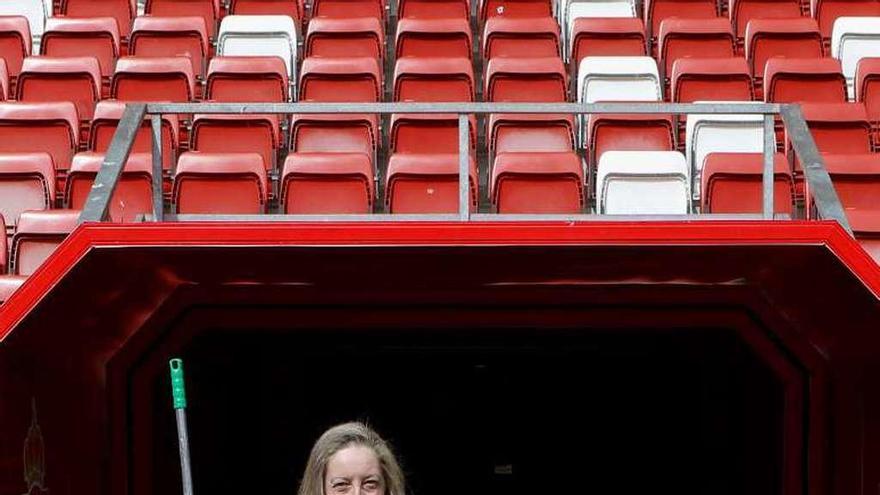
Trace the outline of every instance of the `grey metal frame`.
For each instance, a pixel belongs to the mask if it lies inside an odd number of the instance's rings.
[[[758,219],[772,220],[780,217],[774,214],[774,171],[775,142],[774,115],[780,114],[796,154],[803,166],[808,189],[813,197],[813,202],[820,218],[837,220],[851,235],[850,226],[822,159],[801,112],[800,105],[756,103],[578,103],[407,103],[133,103],[127,105],[80,217],[80,222],[98,222],[107,219],[111,198],[130,153],[136,135],[148,115],[153,139],[153,221],[173,220],[262,221],[470,221],[562,220],[567,221],[590,221],[626,218],[630,220],[660,220]],[[184,114],[403,114],[457,114],[459,129],[459,215],[259,215],[164,215],[162,196],[162,177],[161,114]],[[499,114],[584,114],[603,113],[626,114],[759,114],[764,116],[763,215],[731,215],[631,216],[620,217],[600,215],[512,215],[471,213],[469,115]]]

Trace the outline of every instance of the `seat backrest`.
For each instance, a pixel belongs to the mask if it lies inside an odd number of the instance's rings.
[[[25,59],[17,85],[17,97],[18,101],[39,102],[68,101],[75,103],[80,118],[89,121],[92,117],[95,103],[101,98],[101,85],[102,79],[100,65],[96,57],[55,57],[39,56]]]
[[[234,102],[250,101],[257,102],[285,102],[289,100],[289,82],[286,66],[283,60],[277,57],[215,57],[209,62],[205,99],[217,101]]]
[[[119,32],[121,36],[126,37],[130,34],[132,21],[137,13],[137,7],[134,0],[63,0],[61,6],[61,13],[65,16],[71,18],[92,18],[109,17],[116,20]]]
[[[31,54],[31,50],[32,44],[30,30],[27,18],[23,16],[4,16],[0,15],[0,57],[6,61],[8,71],[11,77],[17,77],[21,70],[22,63],[25,58]]]
[[[483,52],[485,58],[490,59],[497,56],[514,57],[555,57],[560,56],[560,39],[559,26],[552,17],[533,18],[509,18],[501,16],[496,16],[487,20],[484,27]]]
[[[342,58],[331,58],[309,57],[303,61],[301,70],[299,99],[303,101],[314,101],[331,102],[335,101],[362,102],[375,102],[381,100],[381,73],[377,59],[366,57]]]
[[[51,18],[47,21],[46,28],[41,44],[41,54],[46,56],[59,57],[95,57],[99,63],[102,77],[108,78],[112,75],[121,47],[121,39],[116,20],[111,17],[99,17],[97,18]]]
[[[687,164],[683,154],[673,151],[608,151],[600,158],[597,171],[596,192],[598,214],[686,214],[690,212],[690,195]]]
[[[763,209],[763,193],[762,182],[763,178],[764,156],[758,153],[710,153],[706,158],[702,173],[702,195],[701,202],[704,213],[725,214],[761,213]],[[774,213],[791,213],[793,209],[794,185],[789,163],[783,153],[775,153],[774,158]]]
[[[765,101],[782,103],[801,102],[838,102],[843,103],[847,101],[847,85],[838,60],[830,58],[803,59],[789,58],[772,58],[767,61],[763,82]]]
[[[474,101],[474,78],[470,58],[458,58],[435,58],[431,59],[411,58],[399,59],[395,65],[394,84],[394,101],[443,102],[457,102]]]
[[[583,18],[632,18],[637,17],[635,2],[628,0],[600,1],[591,0],[581,1],[575,1],[567,0],[565,4],[565,22],[563,31],[566,43],[573,38],[573,30],[576,19]]]
[[[186,16],[198,16],[203,18],[208,29],[209,36],[214,37],[216,30],[217,19],[219,19],[221,12],[220,0],[145,0],[144,13],[155,16],[165,16],[169,17]]]
[[[578,72],[578,102],[592,103],[602,101],[662,101],[662,88],[657,66],[653,58],[649,57],[586,57],[581,61]]]
[[[557,57],[527,58],[511,58],[497,57],[488,61],[486,72],[486,89],[483,94],[487,101],[504,102],[566,102],[567,89],[565,68],[561,60]]]
[[[553,15],[553,9],[551,0],[481,0],[480,14],[482,21],[493,16],[524,17],[532,18],[537,17],[549,17]]]
[[[468,20],[470,16],[470,11],[469,7],[470,1],[466,0],[400,0],[398,6],[398,15],[400,19],[410,18],[419,19],[459,19]]]
[[[5,218],[8,225],[15,225],[22,212],[29,210],[43,210],[53,208],[56,195],[55,168],[50,154],[43,152],[32,153],[0,153],[0,214]],[[5,237],[5,230],[0,237]]]
[[[204,65],[209,53],[209,39],[204,19],[198,16],[182,17],[165,17],[141,16],[134,20],[129,46],[129,54],[136,56],[167,57],[178,57],[185,56],[191,60],[193,74],[203,75],[205,71]]]
[[[42,103],[9,102],[0,104],[0,152],[47,152],[52,156],[56,169],[65,170],[69,168],[72,156],[79,145],[79,119],[75,105],[70,102],[62,102]]]
[[[733,57],[735,53],[736,40],[729,24],[725,18],[705,19],[690,19],[668,18],[661,23],[659,37],[659,54],[665,77],[669,77],[671,73],[673,64],[677,59],[687,57],[701,57],[714,58]]]
[[[701,171],[707,155],[714,152],[755,153],[762,153],[764,144],[763,115],[699,114],[688,114],[686,125],[686,150],[688,166],[692,176],[695,197],[699,197],[699,186],[701,178]]]
[[[277,56],[284,60],[288,70],[288,78],[294,79],[295,75],[297,56],[297,33],[295,24],[292,18],[285,16],[250,16],[232,15],[224,18],[221,24],[217,46],[217,54],[225,56]]]
[[[95,114],[90,126],[88,150],[96,152],[104,152],[108,149],[125,109],[125,103],[112,100],[103,100],[96,105]],[[163,167],[166,171],[171,169],[171,164],[175,162],[178,149],[178,137],[180,133],[179,117],[175,114],[162,114],[162,139]],[[132,148],[131,153],[152,153],[152,137],[149,117],[145,117],[142,127],[138,130]]]
[[[572,74],[576,74],[581,60],[588,56],[647,56],[645,28],[642,20],[637,18],[579,18],[574,21],[571,31],[572,37],[568,45],[568,51],[573,67]]]
[[[855,89],[856,91],[856,101],[861,102],[865,105],[868,117],[873,122],[880,121],[880,57],[871,57],[867,58],[862,58],[857,65]]]
[[[748,23],[757,19],[783,19],[787,20],[800,18],[802,14],[801,0],[775,0],[770,2],[762,0],[730,0],[728,15],[736,35],[740,40],[744,39]]]
[[[758,78],[763,77],[767,60],[773,57],[812,58],[822,57],[824,52],[822,38],[815,20],[808,18],[799,18],[795,19],[755,19],[750,21],[746,27],[745,36],[745,55],[749,62],[751,73]]]
[[[398,22],[395,43],[396,58],[413,57],[472,57],[472,35],[469,22],[464,18],[435,19],[407,18],[401,18]]]
[[[298,21],[302,20],[303,14],[300,9],[300,0],[231,0],[229,6],[230,14],[237,15],[286,15]]]
[[[27,18],[31,34],[36,41],[43,35],[46,20],[49,16],[45,3],[41,0],[0,0],[0,15],[7,16],[23,16]]]
[[[188,152],[182,154],[178,162],[173,191],[173,200],[179,213],[223,213],[258,214],[264,211],[268,186],[267,178],[262,157],[255,153],[210,153]]]
[[[123,101],[180,102],[190,102],[195,96],[195,76],[192,71],[192,65],[189,59],[182,57],[121,57],[117,63],[117,67],[111,82],[111,96]]]
[[[877,196],[880,192],[880,155],[872,153],[846,154],[830,153],[823,156],[825,167],[833,183],[841,204],[848,213],[854,211],[877,211]]]
[[[840,60],[843,72],[848,82],[850,99],[854,99],[855,95],[854,86],[855,71],[859,60],[866,57],[875,57],[880,56],[880,17],[839,17],[834,23],[831,41],[832,56]]]
[[[857,103],[806,103],[801,105],[803,116],[810,130],[819,151],[829,153],[866,153],[872,151],[871,128],[864,105]]]
[[[379,19],[371,17],[349,19],[315,18],[309,22],[304,51],[306,57],[311,56],[343,57],[356,56],[367,56],[379,59],[384,58],[384,29]]]
[[[311,17],[353,18],[372,17],[385,21],[385,8],[386,2],[383,0],[313,0]]]
[[[659,33],[661,24],[665,19],[673,17],[705,19],[716,18],[719,14],[719,4],[713,0],[645,0],[644,17],[647,30],[652,39],[656,39]]]
[[[126,163],[110,203],[109,219],[118,222],[133,222],[140,215],[152,214],[152,156],[146,153],[131,153]],[[76,155],[73,160],[66,184],[66,199],[69,208],[80,209],[85,205],[96,176],[102,165],[105,157],[104,153],[84,152]]]
[[[54,251],[57,247],[76,227],[80,212],[75,210],[48,210],[44,211],[27,211],[21,214],[12,245],[13,275],[32,275]]]
[[[753,99],[752,83],[747,62],[742,58],[680,58],[673,64],[671,82],[671,101],[686,103],[697,101],[747,101]]]

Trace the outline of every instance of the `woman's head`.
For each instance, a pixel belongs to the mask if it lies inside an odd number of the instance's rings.
[[[352,422],[335,426],[326,431],[316,442],[310,454],[298,495],[405,495],[405,490],[403,474],[389,446],[377,433],[363,423]]]

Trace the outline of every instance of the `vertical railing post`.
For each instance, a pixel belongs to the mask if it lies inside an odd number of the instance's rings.
[[[764,140],[763,149],[763,208],[762,208],[764,220],[772,220],[774,217],[774,209],[775,201],[774,197],[775,179],[775,155],[776,151],[775,132],[775,120],[773,114],[765,114],[763,117],[763,136]]]
[[[152,191],[153,213],[153,221],[158,222],[163,221],[164,211],[163,188],[163,163],[162,126],[162,116],[158,113],[154,113],[151,117],[152,153]]]
[[[469,220],[470,212],[470,142],[469,119],[467,114],[459,114],[458,125],[459,139],[459,212],[461,220],[465,221]]]

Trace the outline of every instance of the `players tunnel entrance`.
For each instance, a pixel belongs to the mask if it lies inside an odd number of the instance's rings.
[[[680,494],[781,494],[783,485],[784,395],[779,378],[734,330],[721,328],[607,331],[496,329],[482,332],[412,328],[392,330],[301,330],[290,332],[207,330],[180,346],[175,354],[185,358],[190,399],[189,418],[195,484],[202,493],[294,493],[312,443],[325,428],[353,418],[368,421],[393,443],[403,464],[412,495],[441,495],[452,492],[481,494],[588,493],[637,493],[672,490]],[[132,420],[135,492],[176,493],[180,485],[175,426],[164,369],[146,370],[133,370],[129,399]]]

